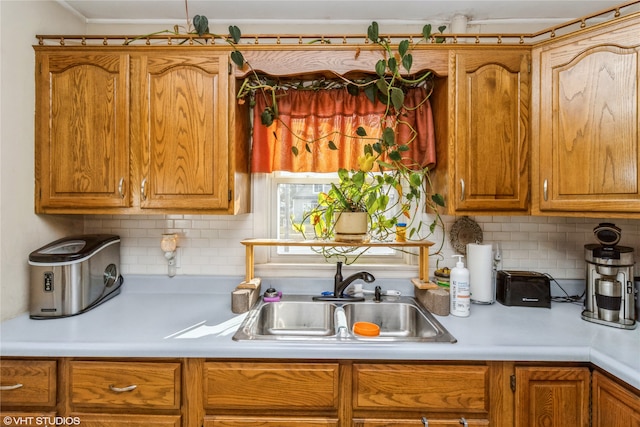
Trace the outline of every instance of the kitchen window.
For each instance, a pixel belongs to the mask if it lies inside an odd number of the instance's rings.
[[[313,232],[305,236],[292,227],[292,221],[299,222],[306,211],[317,203],[318,194],[329,190],[331,182],[336,182],[338,178],[336,173],[304,173],[275,172],[267,174],[254,174],[254,207],[257,236],[266,236],[270,238],[287,239],[313,239]],[[332,261],[326,262],[323,256],[309,247],[274,246],[267,249],[269,253],[259,262],[271,264],[336,264]],[[359,259],[357,264],[393,264],[404,265],[408,263],[415,263],[412,256],[389,248],[380,247],[368,249]]]

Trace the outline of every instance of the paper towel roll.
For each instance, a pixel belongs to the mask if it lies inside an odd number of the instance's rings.
[[[493,257],[491,244],[479,244],[469,243],[467,246],[467,267],[470,273],[470,283],[471,301],[475,303],[486,304],[492,304],[495,300],[495,288],[493,278]]]

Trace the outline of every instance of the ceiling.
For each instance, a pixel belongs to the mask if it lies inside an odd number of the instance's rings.
[[[231,24],[246,22],[270,22],[344,21],[415,21],[448,22],[456,14],[466,15],[470,23],[495,20],[564,22],[622,4],[619,0],[499,0],[495,1],[475,0],[303,0],[188,0],[189,18],[197,14],[205,16],[212,22]],[[185,21],[186,15],[184,0],[56,0],[61,4],[78,15],[86,19],[88,23],[132,23]]]

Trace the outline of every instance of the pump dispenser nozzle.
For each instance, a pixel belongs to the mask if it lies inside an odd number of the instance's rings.
[[[452,257],[456,258],[457,257],[458,259],[456,263],[456,267],[459,268],[464,268],[464,264],[462,260],[465,257],[462,255],[453,255]]]

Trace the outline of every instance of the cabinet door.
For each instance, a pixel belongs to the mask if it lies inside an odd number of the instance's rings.
[[[202,209],[226,209],[229,204],[228,99],[229,61],[226,55],[208,53],[204,54],[193,53],[175,54],[164,50],[132,59],[133,70],[139,84],[133,103],[132,135],[140,149],[139,156],[142,167],[139,185],[139,203],[141,208]]]
[[[128,56],[123,54],[96,53],[86,49],[81,52],[55,53],[40,50],[36,54],[36,129],[35,134],[36,212],[41,213],[47,212],[47,208],[84,208],[125,207],[129,205],[127,191],[129,182],[128,97]]]
[[[522,50],[510,51],[495,50],[489,51],[467,51],[455,52],[455,82],[453,86],[454,122],[451,127],[451,145],[454,151],[453,156],[449,156],[455,164],[455,173],[451,191],[454,199],[448,202],[458,212],[524,212],[528,211],[529,179],[529,79],[530,55]]]
[[[539,84],[534,85],[539,102],[539,110],[534,115],[535,128],[540,130],[536,139],[538,176],[534,175],[533,188],[536,200],[534,213],[573,212],[580,214],[619,213],[623,216],[637,216],[640,209],[640,105],[638,81],[640,74],[640,18],[636,24],[624,24],[593,34],[589,33],[569,39],[559,46],[539,49]]]
[[[592,417],[592,427],[640,427],[640,394],[636,391],[626,388],[610,379],[596,370],[593,374],[592,387],[593,412]]]
[[[516,367],[516,394],[515,427],[547,426],[560,426],[589,427],[589,395],[590,373],[587,368],[574,368],[552,367],[548,368],[534,367]]]

